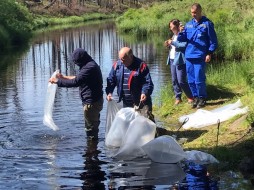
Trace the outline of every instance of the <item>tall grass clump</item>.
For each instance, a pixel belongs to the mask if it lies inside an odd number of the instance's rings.
[[[5,1],[0,1],[0,24],[1,22],[0,29],[1,36],[0,41],[0,47],[1,49],[5,49],[10,46],[15,46],[21,44],[29,38],[31,33],[32,28],[32,24],[31,24],[33,19],[32,16],[26,8],[18,3],[14,0],[3,0]]]
[[[247,105],[250,105],[254,103],[253,97],[254,91],[254,61],[252,60],[246,60],[241,62],[235,61],[223,63],[222,63],[216,66],[210,64],[207,70],[207,83],[210,84],[217,86],[222,86],[232,92],[236,92],[235,94],[235,98],[233,99],[241,98],[243,102]]]

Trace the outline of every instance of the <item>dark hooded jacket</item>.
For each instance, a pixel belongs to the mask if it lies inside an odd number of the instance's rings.
[[[81,100],[83,105],[87,104],[91,104],[97,101],[101,98],[103,97],[103,82],[101,70],[99,66],[84,49],[78,48],[73,52],[72,56],[72,60],[75,64],[79,66],[79,72],[74,79],[64,79],[60,78],[57,82],[58,87],[79,87],[79,91]]]

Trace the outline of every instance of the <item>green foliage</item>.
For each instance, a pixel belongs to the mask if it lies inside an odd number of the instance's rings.
[[[203,0],[199,2],[203,8],[203,14],[205,15],[214,23],[217,34],[219,45],[215,55],[218,60],[234,60],[249,59],[254,57],[254,15],[253,11],[254,7],[254,1],[248,0],[241,1],[239,0],[230,0],[226,1],[220,0],[217,1]],[[139,36],[143,35],[150,36],[156,33],[168,35],[168,23],[172,18],[177,18],[185,23],[191,19],[190,8],[193,2],[189,0],[183,1],[174,1],[159,3],[155,3],[147,9],[141,8],[137,10],[133,9],[130,9],[117,19],[117,27],[122,32],[127,32]]]
[[[5,28],[1,25],[0,26],[0,37],[1,35],[0,44],[0,49],[3,50],[4,48],[8,48],[9,44],[10,46],[10,42],[9,38],[10,40],[8,33]]]
[[[45,27],[50,26],[61,25],[65,25],[73,23],[81,23],[92,20],[99,20],[113,18],[116,16],[114,14],[110,14],[110,15],[98,13],[94,13],[92,14],[85,14],[81,16],[77,16],[59,17],[49,17],[37,15],[33,22],[34,27],[37,28]]]
[[[1,40],[0,44],[11,42],[9,43],[12,43],[8,45],[16,45],[20,44],[29,38],[30,33],[29,33],[32,29],[32,25],[30,24],[32,21],[32,16],[25,7],[22,6],[18,3],[13,0],[3,0],[5,1],[0,1],[0,15],[1,31],[2,35],[0,40]],[[10,40],[6,39],[10,37]]]

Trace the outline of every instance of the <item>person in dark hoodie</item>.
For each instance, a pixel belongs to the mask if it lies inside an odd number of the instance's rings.
[[[218,45],[217,38],[213,23],[206,17],[202,15],[202,9],[200,4],[194,3],[191,7],[191,14],[193,19],[187,23],[184,27],[183,31],[178,34],[177,40],[181,42],[187,42],[186,50],[185,51],[186,67],[188,82],[194,98],[192,105],[193,108],[200,108],[205,106],[206,102],[207,95],[206,86],[206,74],[205,76],[206,63],[210,62],[211,56],[216,49]]]
[[[75,76],[63,76],[61,73],[57,74],[56,78],[50,78],[48,82],[55,83],[60,87],[79,87],[80,98],[81,98],[84,111],[85,128],[86,130],[87,136],[94,137],[98,137],[98,133],[100,121],[100,112],[103,107],[103,82],[101,70],[99,66],[84,49],[79,48],[74,50],[71,56],[71,61],[79,67],[79,73]]]
[[[107,100],[110,101],[112,100],[112,95],[116,86],[117,88],[117,93],[119,98],[118,101],[119,102],[123,101],[123,107],[136,107],[141,110],[141,114],[153,121],[154,121],[154,117],[152,113],[152,101],[151,96],[154,87],[147,64],[142,60],[133,55],[132,49],[128,47],[122,47],[118,54],[119,58],[113,65],[107,79],[107,86],[106,88]]]

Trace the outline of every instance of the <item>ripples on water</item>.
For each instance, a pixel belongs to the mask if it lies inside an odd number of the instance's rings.
[[[48,79],[56,69],[60,69],[63,74],[74,75],[78,69],[68,62],[68,57],[73,50],[78,47],[84,47],[101,67],[104,79],[108,76],[113,61],[117,59],[118,50],[125,45],[132,47],[135,55],[146,60],[150,68],[152,77],[155,84],[154,97],[163,84],[169,80],[169,70],[165,63],[166,56],[164,52],[157,51],[153,44],[145,43],[131,43],[127,42],[117,34],[113,23],[84,26],[79,28],[43,33],[36,37],[27,51],[17,59],[9,55],[0,65],[0,163],[0,189],[40,189],[44,190],[51,189],[116,189],[125,187],[125,189],[166,189],[172,188],[172,184],[185,178],[185,173],[180,165],[174,164],[157,164],[146,158],[129,161],[118,161],[108,157],[108,152],[104,145],[106,109],[106,101],[101,114],[101,123],[98,141],[87,139],[84,130],[83,112],[77,88],[57,88],[53,117],[60,130],[55,132],[43,125],[43,116],[45,96]]]

